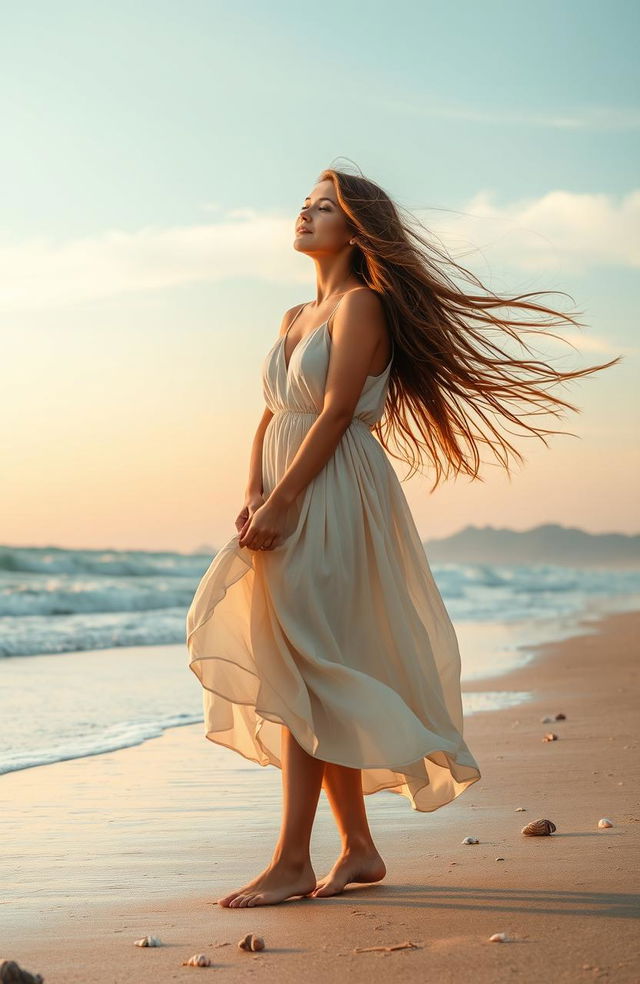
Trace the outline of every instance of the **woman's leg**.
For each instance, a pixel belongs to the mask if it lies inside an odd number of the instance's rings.
[[[386,867],[373,842],[367,819],[362,788],[361,770],[325,762],[323,783],[342,840],[342,852],[327,876],[319,881],[312,895],[316,897],[338,894],[350,882],[373,882],[381,880],[386,875]]]
[[[282,726],[281,752],[283,801],[283,815],[279,837],[270,863],[264,871],[248,884],[217,901],[221,905],[228,907],[241,907],[265,904],[274,904],[292,896],[309,895],[316,886],[316,878],[310,859],[310,839],[324,772],[325,763],[304,751],[287,728]]]

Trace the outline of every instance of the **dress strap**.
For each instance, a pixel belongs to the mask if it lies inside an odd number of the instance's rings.
[[[305,302],[300,308],[294,317],[286,330],[285,335],[282,337],[286,338],[290,330],[297,318],[308,305],[311,302]],[[329,325],[328,324],[340,303],[345,294],[343,294],[338,301],[332,310],[329,316],[323,324]]]
[[[329,321],[330,321],[342,300],[345,295],[350,292],[348,291],[339,298],[339,299],[332,310],[329,316],[326,320],[326,324],[328,325]]]
[[[306,306],[307,306],[308,302],[305,302],[302,306],[298,311],[287,328],[284,337],[285,338],[287,337],[290,330],[299,315]]]
[[[328,325],[335,312],[343,299],[347,294],[352,292],[353,289],[348,291],[345,291],[334,306],[325,323]],[[292,320],[285,333],[285,337],[287,336],[290,329],[293,325],[299,315],[310,302],[306,302],[298,311]],[[356,291],[363,288],[355,288]],[[392,346],[393,344],[393,338],[392,340]]]

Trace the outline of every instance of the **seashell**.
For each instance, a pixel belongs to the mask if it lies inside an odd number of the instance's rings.
[[[2,960],[0,963],[0,981],[3,984],[42,984],[44,978],[39,974],[33,974],[22,968],[16,961],[10,960]]]
[[[598,828],[610,828],[614,826],[613,822],[607,818],[603,818],[598,821]]]
[[[566,716],[564,713],[560,712],[561,713],[556,713],[554,717],[554,720],[558,721],[562,720],[566,720]]]
[[[472,836],[468,836],[463,839],[462,844],[475,844],[480,843],[478,839]]]
[[[208,967],[212,966],[211,960],[204,954],[195,954],[187,960],[182,962],[182,966]]]
[[[515,812],[526,812],[526,808],[520,807],[515,809]]]
[[[496,857],[495,860],[498,861],[503,861],[506,859],[503,857]]]
[[[540,719],[542,724],[543,723],[551,723],[555,720],[553,716],[547,715]]]
[[[247,933],[243,939],[238,942],[238,948],[249,951],[256,951],[263,950],[265,947],[264,939],[251,933]]]
[[[501,933],[496,933],[492,935],[489,939],[490,942],[508,942],[510,938],[509,938],[507,934],[503,932],[499,932]]]
[[[556,825],[551,821],[547,819],[538,819],[531,822],[521,829],[521,833],[527,836],[540,836],[549,835],[556,830]]]
[[[542,741],[547,742],[558,740],[558,735],[554,733],[550,732],[550,733],[545,734],[542,740]]]
[[[162,944],[160,939],[156,937],[149,935],[135,941],[134,945],[141,947],[154,947],[161,946]]]

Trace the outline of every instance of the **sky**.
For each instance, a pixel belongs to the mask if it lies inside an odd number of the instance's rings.
[[[623,356],[622,363],[556,390],[581,411],[544,424],[570,432],[541,442],[513,434],[525,460],[508,475],[488,453],[480,482],[461,476],[432,489],[432,473],[405,480],[409,468],[393,461],[423,540],[451,535],[470,523],[524,530],[548,521],[599,532],[638,533],[639,476],[638,334],[640,239],[638,7],[620,2],[464,2],[326,3],[112,2],[14,3],[3,11],[0,47],[3,150],[0,156],[0,450],[2,457],[0,544],[189,551],[229,540],[243,503],[252,438],[264,408],[260,369],[287,309],[317,296],[313,261],[293,249],[295,216],[325,166],[358,168],[442,241],[451,254],[495,292],[566,291],[540,298],[563,310],[580,309],[586,328],[560,331],[577,349],[537,336],[535,342],[558,368],[577,368]]]

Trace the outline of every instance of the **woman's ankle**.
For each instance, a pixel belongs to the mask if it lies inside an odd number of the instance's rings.
[[[359,834],[355,835],[351,835],[342,838],[342,854],[355,853],[361,854],[364,853],[377,853],[377,849],[371,837],[365,834]]]
[[[284,869],[302,870],[311,865],[311,860],[309,852],[301,853],[297,850],[293,850],[285,848],[276,848],[271,859],[271,865],[280,867]]]

